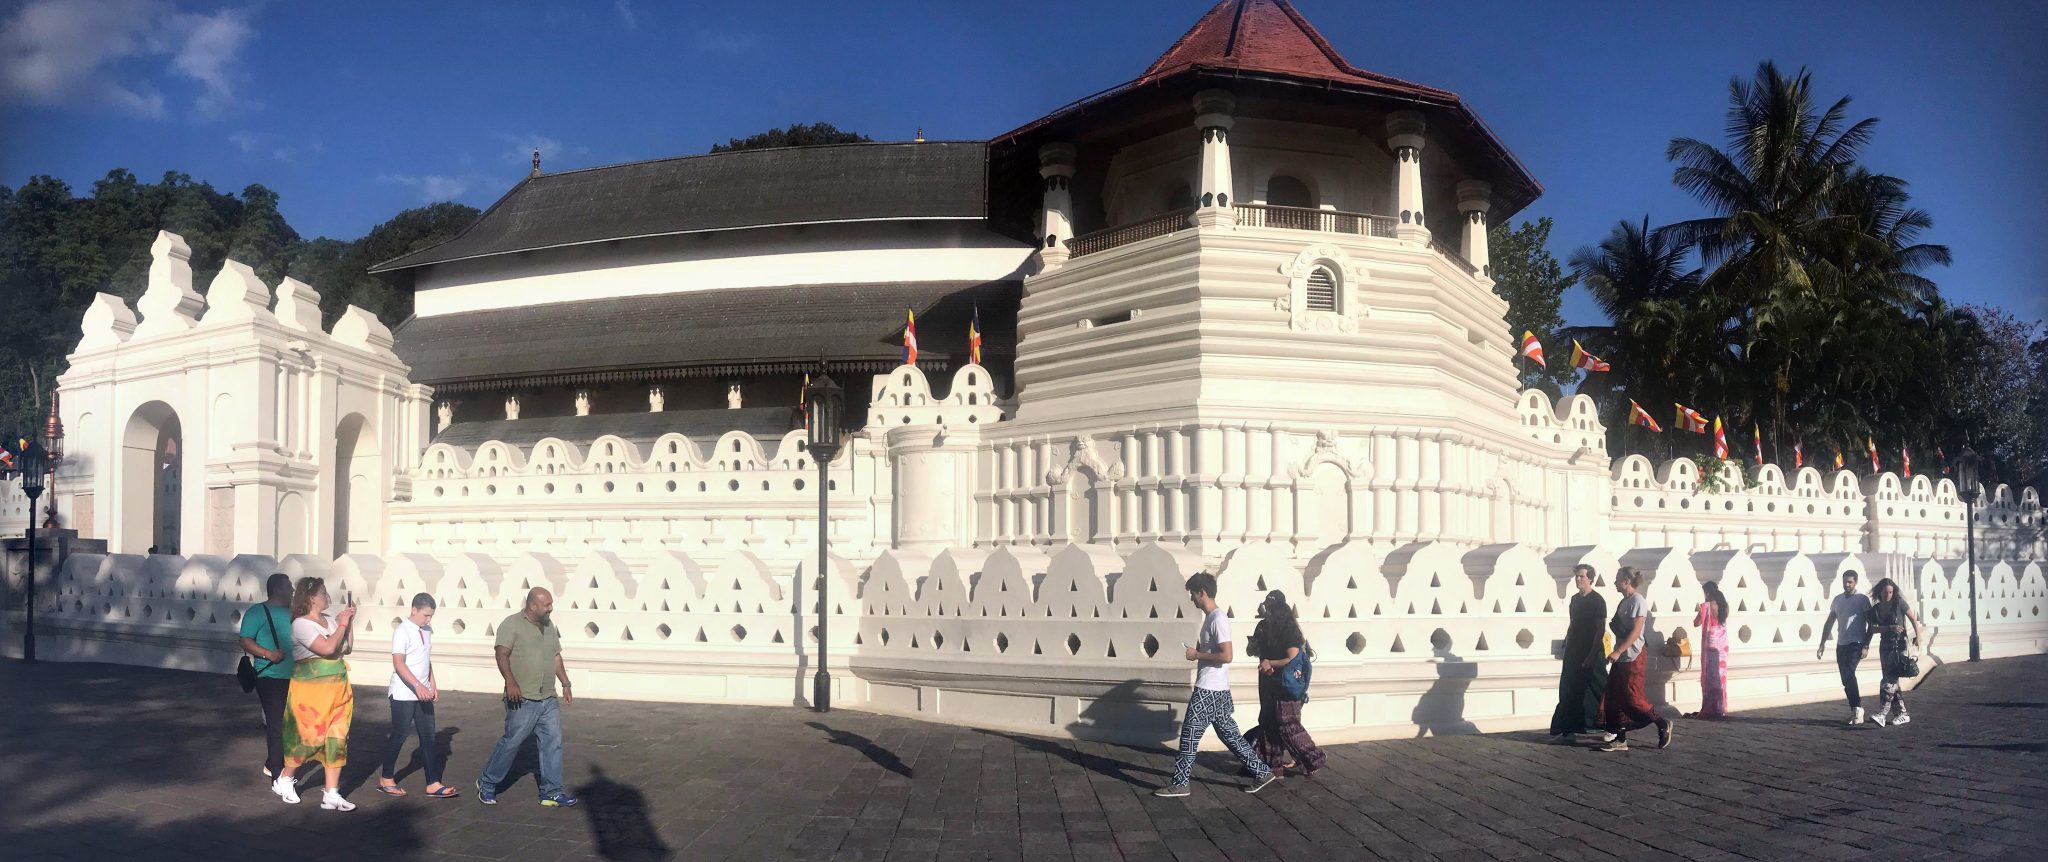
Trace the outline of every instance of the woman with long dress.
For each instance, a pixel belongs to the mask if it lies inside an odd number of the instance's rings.
[[[1687,716],[1712,719],[1723,718],[1727,712],[1727,672],[1728,638],[1726,624],[1729,612],[1728,602],[1715,581],[1702,584],[1705,599],[1697,608],[1694,625],[1701,634],[1701,662],[1700,681],[1702,688],[1702,705],[1700,710]]]
[[[321,578],[305,577],[296,582],[292,599],[294,664],[283,725],[284,767],[273,788],[286,803],[296,803],[295,775],[300,764],[317,759],[324,767],[323,809],[348,811],[356,806],[341,796],[338,785],[347,760],[349,731],[352,723],[354,700],[344,654],[349,648],[356,607],[352,604],[333,617],[325,613],[331,602]]]

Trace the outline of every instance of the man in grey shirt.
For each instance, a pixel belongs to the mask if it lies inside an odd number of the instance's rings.
[[[1856,676],[1858,663],[1867,655],[1867,627],[1872,606],[1869,597],[1857,592],[1859,576],[1855,571],[1845,571],[1841,576],[1842,592],[1833,599],[1828,616],[1821,629],[1822,635],[1815,659],[1823,658],[1830,635],[1834,633],[1837,644],[1836,660],[1850,710],[1847,725],[1860,725],[1866,715],[1860,704],[1859,684]]]

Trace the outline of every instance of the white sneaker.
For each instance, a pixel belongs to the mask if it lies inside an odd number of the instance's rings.
[[[320,808],[343,811],[355,810],[356,806],[341,796],[338,790],[324,790]]]
[[[1863,723],[1865,719],[1865,712],[1863,708],[1859,707],[1853,707],[1850,712],[1850,716],[1846,723],[1847,725],[1852,726],[1859,725]]]
[[[1617,734],[1610,732],[1601,732],[1600,737],[1602,743],[1610,743],[1616,741],[1618,737]]]
[[[300,802],[300,798],[296,791],[292,778],[288,775],[282,775],[272,781],[272,789],[286,804],[296,804]]]
[[[1910,722],[1910,715],[1902,711],[1890,719],[1893,726],[1904,725]]]
[[[1871,714],[1868,718],[1870,722],[1882,728],[1887,726],[1887,719],[1884,713],[1880,712]]]

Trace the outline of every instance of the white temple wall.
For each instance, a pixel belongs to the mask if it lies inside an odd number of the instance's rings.
[[[1676,711],[1698,706],[1697,661],[1663,657],[1663,640],[1690,625],[1702,581],[1718,580],[1731,603],[1731,698],[1739,708],[1839,698],[1834,664],[1813,658],[1836,572],[1846,567],[1896,578],[1927,621],[1929,665],[1961,660],[1967,652],[1967,587],[1960,562],[1882,554],[1832,555],[1631,549],[1618,556],[1584,545],[1540,555],[1526,545],[1457,546],[1432,541],[1392,549],[1347,542],[1303,572],[1278,546],[1248,546],[1233,552],[1218,571],[1222,604],[1233,613],[1240,642],[1252,633],[1253,608],[1268,588],[1285,590],[1301,614],[1319,666],[1305,721],[1326,742],[1542,727],[1555,704],[1556,652],[1564,634],[1570,566],[1584,559],[1602,569],[1602,588],[1617,563],[1643,568],[1652,605],[1650,697]],[[661,553],[636,566],[610,551],[522,554],[505,564],[483,554],[348,555],[327,564],[310,557],[73,555],[38,603],[39,652],[56,660],[97,660],[229,672],[235,660],[233,629],[271,571],[325,577],[338,600],[361,603],[355,682],[381,686],[389,676],[381,645],[415,591],[438,596],[437,672],[450,690],[497,690],[491,638],[531,585],[553,589],[566,660],[579,692],[588,697],[785,704],[802,703],[813,667],[816,577],[807,564],[772,564],[742,548]],[[887,552],[863,570],[835,557],[829,579],[831,658],[838,701],[847,706],[1004,730],[1155,743],[1171,737],[1192,675],[1178,651],[1199,625],[1182,584],[1202,558],[1177,544],[1155,542],[1123,556],[1102,545]],[[1986,657],[2048,651],[2043,563],[2000,561],[1977,569],[1979,622]],[[1244,660],[1232,668],[1244,721],[1256,714],[1255,666]]]

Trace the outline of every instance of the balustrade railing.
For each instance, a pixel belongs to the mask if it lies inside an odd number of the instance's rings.
[[[1468,274],[1477,275],[1479,270],[1458,252],[1440,241],[1432,239],[1432,247],[1447,259],[1465,270]]]
[[[1139,221],[1077,236],[1067,242],[1071,256],[1078,257],[1161,236],[1192,227],[1193,208],[1166,213]]]
[[[1310,208],[1266,205],[1236,205],[1236,223],[1243,227],[1265,227],[1394,238],[1396,222],[1392,217]]]

